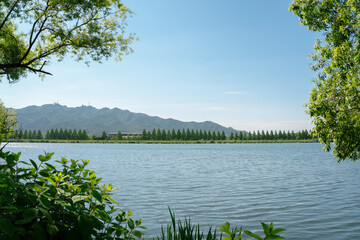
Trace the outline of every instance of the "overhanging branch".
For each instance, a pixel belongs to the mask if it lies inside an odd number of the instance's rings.
[[[43,71],[42,69],[46,62],[46,60],[39,69],[32,67],[27,64],[21,64],[17,63],[11,64],[0,64],[0,69],[1,69],[4,71],[0,73],[3,74],[8,74],[6,70],[8,69],[15,68],[24,68],[29,70],[35,73],[41,73],[49,75],[53,75],[49,72]]]

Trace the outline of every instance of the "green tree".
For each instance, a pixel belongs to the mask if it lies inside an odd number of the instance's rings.
[[[36,138],[37,139],[43,139],[43,136],[40,129],[37,131]]]
[[[238,132],[235,132],[234,139],[236,140],[240,139],[239,138]]]
[[[85,129],[83,129],[82,134],[82,140],[88,140],[89,138],[89,137]]]
[[[33,131],[31,130],[29,130],[28,133],[28,139],[34,139]]]
[[[162,140],[161,130],[158,128],[156,134],[156,138],[154,139],[158,140]]]
[[[191,134],[189,129],[188,127],[185,134],[185,138],[184,138],[186,141],[191,140]]]
[[[209,130],[208,129],[207,140],[212,140],[213,137],[211,131]]]
[[[334,141],[334,149],[333,154],[339,161],[348,159],[355,160],[360,157],[360,51],[359,43],[360,39],[359,17],[360,13],[359,2],[354,0],[341,1],[331,0],[319,0],[315,1],[305,0],[293,0],[289,8],[294,13],[300,18],[300,24],[307,26],[309,30],[323,34],[322,40],[317,39],[314,48],[317,53],[312,55],[313,62],[312,69],[317,72],[317,76],[314,80],[314,87],[311,92],[309,102],[307,105],[308,112],[312,118],[314,126],[312,132],[320,141],[325,144],[324,150],[331,151],[331,142]]]
[[[286,139],[289,140],[291,139],[291,134],[289,130],[286,135]]]
[[[18,133],[18,137],[19,139],[23,139],[23,132],[21,128],[20,131]]]
[[[26,129],[23,134],[22,139],[28,139],[28,132]]]
[[[215,129],[212,133],[211,138],[211,140],[217,140],[217,137]],[[220,134],[219,135],[220,137]]]
[[[257,140],[257,137],[255,129],[252,134],[253,137],[252,138],[253,140]]]
[[[165,129],[162,129],[161,134],[161,140],[166,140],[166,135],[167,137]]]
[[[66,127],[63,132],[64,138],[65,139],[69,139],[69,133]]]
[[[103,140],[107,140],[108,137],[104,129],[101,136],[102,141]]]
[[[145,129],[143,129],[141,136],[141,140],[147,140],[147,133]]]
[[[116,136],[117,141],[118,140],[122,140],[123,139],[122,134],[119,130]],[[146,132],[144,129],[145,133],[145,137],[146,136]],[[144,132],[143,131],[143,133],[144,133]]]
[[[36,131],[34,129],[32,132],[32,139],[36,139]]]
[[[65,139],[65,137],[64,132],[62,128],[60,128],[59,132],[58,139]]]
[[[13,111],[6,109],[6,108],[0,100],[0,144],[2,140],[7,140],[8,136],[13,132],[16,125],[16,116],[15,111]],[[0,45],[1,47],[1,42]]]
[[[172,135],[169,129],[168,129],[166,133],[166,135],[165,139],[169,141],[170,140],[172,140]],[[174,131],[174,133],[175,133],[175,132]]]
[[[200,140],[204,138],[204,135],[202,130],[200,128],[198,135],[198,139]]]
[[[207,140],[208,139],[208,135],[206,130],[204,130],[203,135],[203,140]]]
[[[242,131],[239,132],[239,137],[238,138],[239,140],[243,140],[244,139],[244,135]]]
[[[50,135],[49,130],[47,130],[44,138],[46,139],[50,139]]]
[[[190,133],[190,140],[197,140],[197,137],[195,131],[192,129]],[[198,136],[198,133],[197,134]]]
[[[220,138],[222,140],[226,140],[226,136],[224,131],[222,131]]]
[[[252,133],[249,131],[247,136],[246,137],[247,140],[251,140],[252,138]]]
[[[179,128],[176,133],[176,139],[179,140],[181,139],[182,134]]]
[[[88,63],[90,59],[97,62],[112,57],[120,61],[123,55],[132,52],[130,45],[134,38],[134,34],[125,34],[126,18],[133,13],[118,0],[96,1],[44,0],[35,1],[21,0],[2,0],[0,4],[0,77],[5,76],[10,83],[18,81],[21,77],[25,77],[28,72],[37,73],[43,76],[52,74],[44,69],[55,58],[60,61],[69,53],[78,61],[84,61]],[[17,28],[18,23],[30,27]]]
[[[151,134],[151,140],[156,140],[156,131],[154,127]]]
[[[186,140],[186,134],[185,129],[182,129],[181,135],[181,139],[184,140]]]
[[[174,129],[172,129],[171,134],[171,140],[175,140],[176,138],[176,133]]]
[[[229,138],[229,140],[233,140],[234,139],[234,135],[233,132],[231,132]]]

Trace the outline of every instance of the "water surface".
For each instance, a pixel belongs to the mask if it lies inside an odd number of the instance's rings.
[[[343,239],[360,239],[360,162],[347,162],[337,163],[330,153],[323,152],[319,143],[247,144],[67,144],[43,143],[11,143],[5,148],[10,151],[21,151],[23,160],[30,158],[34,159],[45,151],[55,153],[54,159],[58,159],[62,156],[71,159],[91,159],[89,167],[103,178],[104,183],[110,183],[119,188],[114,197],[123,209],[130,209],[136,213],[134,218],[142,218],[148,237],[160,232],[160,225],[169,222],[168,206],[175,211],[177,217],[182,218],[186,216],[204,227],[209,225],[218,226],[228,221],[233,225],[241,225],[245,228],[256,232],[260,230],[260,221],[274,222],[275,226],[288,229],[282,235],[288,239],[312,239],[316,240]]]

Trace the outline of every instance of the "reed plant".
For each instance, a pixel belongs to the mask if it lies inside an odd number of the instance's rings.
[[[167,224],[166,230],[162,225],[161,230],[161,234],[153,239],[160,240],[211,240],[222,239],[222,234],[218,235],[215,228],[213,231],[211,225],[206,233],[200,229],[200,225],[192,224],[190,218],[186,218],[183,222],[179,219],[176,223],[175,214],[171,211],[169,207],[169,211],[171,219],[171,223]]]
[[[237,227],[230,229],[230,224],[231,223],[227,222],[223,225],[218,227],[222,232],[218,233],[210,226],[207,232],[200,229],[200,224],[192,224],[190,218],[185,218],[184,223],[179,219],[176,223],[175,214],[169,209],[171,219],[171,223],[167,224],[166,231],[162,225],[161,230],[161,234],[157,236],[154,240],[245,240],[249,237],[258,240],[285,239],[278,234],[286,229],[274,229],[273,223],[267,224],[262,222],[261,224],[263,229],[264,237],[262,237],[250,231],[244,230],[240,226],[240,228]]]

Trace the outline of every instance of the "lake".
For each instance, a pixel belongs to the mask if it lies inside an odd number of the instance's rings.
[[[315,240],[344,239],[360,239],[360,161],[338,163],[330,153],[323,152],[319,143],[214,144],[66,144],[44,143],[11,143],[4,149],[7,151],[22,152],[22,161],[30,158],[35,159],[44,152],[55,152],[54,160],[58,160],[61,156],[71,159],[90,159],[89,169],[94,170],[104,183],[110,183],[121,189],[113,195],[123,209],[131,209],[135,214],[134,219],[142,218],[147,229],[147,239],[160,232],[160,227],[170,221],[168,206],[175,211],[177,218],[191,217],[193,223],[199,223],[205,229],[208,225],[219,226],[229,221],[232,226],[241,225],[246,229],[259,233],[262,221],[269,222],[273,220],[275,227],[287,228],[282,235],[287,239],[311,239]]]

